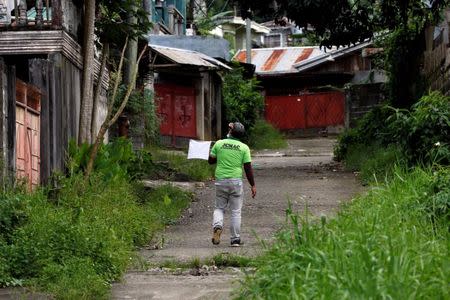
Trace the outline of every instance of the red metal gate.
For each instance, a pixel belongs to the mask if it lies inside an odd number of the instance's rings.
[[[340,92],[328,92],[324,93],[305,94],[297,96],[266,96],[265,103],[265,116],[266,120],[279,129],[283,130],[294,129],[317,128],[340,125],[344,125],[344,94]]]
[[[39,185],[40,181],[40,104],[41,96],[39,90],[35,87],[27,84],[17,79],[16,82],[16,170],[18,178],[25,178],[30,188]]]
[[[195,89],[193,88],[162,84],[155,84],[156,101],[157,105],[157,111],[160,118],[160,131],[162,135],[167,135],[171,136],[196,138],[197,133],[196,128],[196,117],[195,94]]]

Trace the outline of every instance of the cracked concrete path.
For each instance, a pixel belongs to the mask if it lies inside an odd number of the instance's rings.
[[[244,247],[232,249],[229,245],[229,214],[225,218],[225,228],[220,246],[211,245],[211,224],[214,194],[214,182],[207,182],[204,188],[197,190],[195,200],[177,224],[168,228],[164,234],[164,243],[162,248],[157,250],[143,249],[139,254],[154,267],[167,261],[187,262],[197,259],[207,260],[218,254],[233,254],[252,257],[263,252],[260,240],[269,241],[273,238],[273,234],[283,225],[285,218],[285,211],[290,201],[295,211],[302,211],[307,207],[314,215],[332,215],[338,208],[341,202],[349,200],[355,195],[363,190],[354,175],[350,172],[343,171],[340,165],[332,161],[332,150],[335,140],[331,138],[288,140],[289,148],[276,151],[261,151],[253,154],[253,163],[258,196],[252,200],[248,184],[246,184],[244,205],[242,215],[242,238],[245,243]],[[215,270],[205,265],[206,270],[200,273],[184,272],[175,273],[163,269],[155,268],[145,271],[135,271],[127,273],[122,281],[113,285],[112,299],[230,299],[232,290],[238,286],[238,279],[243,276],[242,270],[231,268]]]

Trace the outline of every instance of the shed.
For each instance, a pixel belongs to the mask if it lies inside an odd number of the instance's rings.
[[[230,69],[227,65],[216,59],[202,53],[195,51],[155,45],[150,44],[152,61],[150,67],[155,73],[154,87],[156,96],[157,110],[161,122],[160,131],[164,143],[179,146],[186,145],[189,139],[209,140],[216,139],[221,136],[221,91],[222,85],[221,72]]]

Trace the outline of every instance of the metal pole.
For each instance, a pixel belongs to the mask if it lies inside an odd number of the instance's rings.
[[[251,33],[251,20],[248,16],[246,19],[246,63],[251,64],[251,49],[252,47],[251,42],[252,38]],[[249,11],[250,13],[250,10]]]

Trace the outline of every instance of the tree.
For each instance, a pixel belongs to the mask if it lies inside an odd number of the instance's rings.
[[[100,145],[103,141],[105,135],[108,129],[117,121],[119,117],[122,113],[127,104],[131,94],[135,86],[139,63],[148,47],[146,46],[143,48],[137,60],[133,65],[134,66],[132,72],[130,80],[132,80],[128,84],[126,93],[124,97],[120,102],[119,107],[116,112],[113,111],[114,105],[118,91],[119,85],[121,81],[122,76],[121,76],[124,58],[128,43],[128,36],[122,50],[119,64],[112,94],[108,107],[107,114],[105,119],[101,126],[91,150],[85,173],[85,178],[89,178],[90,175],[93,169],[95,159],[97,155]]]
[[[96,19],[94,13],[95,27],[95,32],[99,39],[99,45],[102,49],[102,63],[95,93],[95,99],[92,99],[92,88],[93,84],[87,87],[91,89],[90,98],[85,102],[89,105],[89,100],[97,106],[101,87],[101,82],[108,63],[112,67],[117,66],[116,59],[117,61],[116,49],[122,49],[115,74],[114,87],[108,105],[107,115],[98,133],[93,130],[92,122],[88,122],[91,127],[86,127],[92,137],[88,138],[80,137],[79,142],[93,142],[94,144],[91,150],[88,165],[85,175],[87,179],[92,171],[94,161],[100,145],[103,141],[105,133],[116,121],[124,109],[135,86],[139,63],[147,48],[145,44],[138,60],[128,61],[126,65],[131,65],[132,71],[129,75],[129,82],[127,82],[127,91],[116,112],[113,111],[114,104],[117,100],[118,87],[122,80],[122,71],[125,52],[130,38],[137,39],[147,33],[151,27],[147,12],[143,9],[140,1],[128,0],[121,1],[107,0],[100,0],[98,4],[98,13]],[[89,111],[84,112],[89,115],[93,113],[92,120],[95,122],[97,107]],[[87,40],[85,47],[93,47],[93,33],[92,38]],[[129,17],[129,12],[133,12],[138,21]],[[91,57],[85,57],[86,61],[93,60],[93,53]],[[87,17],[92,23],[92,14]],[[86,119],[91,120],[87,115],[82,117]],[[85,55],[90,55],[90,53],[85,51]],[[90,74],[92,78],[92,70]]]
[[[101,0],[96,2],[93,0],[87,0],[85,4],[83,47],[83,66],[92,66],[94,63],[94,37],[97,36],[100,42],[98,46],[102,49],[102,66],[98,77],[97,88],[94,95],[93,89],[94,85],[93,78],[93,68],[83,68],[82,91],[82,96],[80,112],[78,144],[86,142],[90,143],[94,141],[96,136],[93,125],[96,121],[96,115],[101,83],[108,61],[111,65],[110,56],[110,48],[115,54],[117,49],[121,49],[124,42],[124,37],[128,37],[132,39],[136,39],[148,32],[151,27],[147,12],[143,9],[141,1],[127,0],[122,1],[108,0]],[[138,21],[134,23],[134,19],[129,17],[128,12],[133,12]],[[133,62],[126,65],[131,65],[132,69]]]
[[[93,66],[94,62],[94,34],[95,12],[95,0],[87,0],[85,3],[84,29],[83,44],[83,61],[82,90],[80,113],[78,143],[89,142],[91,141],[91,122],[93,102],[92,92],[93,84],[93,68],[85,66]]]

